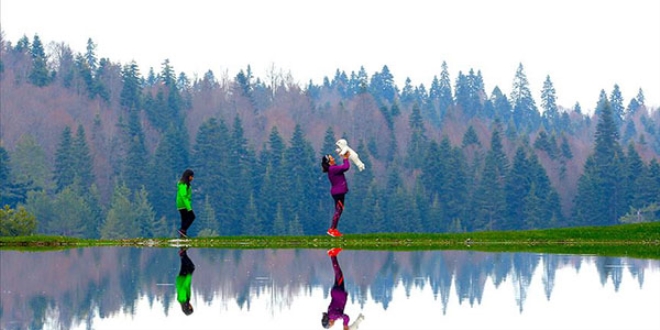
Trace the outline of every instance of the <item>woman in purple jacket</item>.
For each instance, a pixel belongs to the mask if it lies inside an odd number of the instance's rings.
[[[343,273],[338,262],[337,255],[343,250],[340,248],[333,248],[327,252],[331,259],[334,275],[334,281],[333,286],[331,289],[331,301],[326,312],[322,312],[322,320],[321,320],[323,328],[327,329],[333,326],[337,320],[341,319],[343,324],[343,330],[349,330],[349,325],[350,317],[344,313],[346,303],[348,294],[345,289]]]
[[[323,156],[321,164],[323,172],[328,173],[328,178],[331,184],[331,194],[334,200],[335,206],[335,210],[331,225],[327,233],[329,235],[333,237],[339,237],[343,235],[337,230],[338,223],[344,208],[344,202],[345,194],[349,191],[344,173],[350,169],[349,152],[346,152],[343,156],[343,162],[341,165],[337,165],[333,156],[329,154]]]

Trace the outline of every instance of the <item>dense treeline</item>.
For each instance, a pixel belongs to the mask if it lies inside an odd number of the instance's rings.
[[[320,170],[320,155],[334,152],[334,141],[346,137],[368,167],[364,172],[349,171],[349,195],[341,226],[348,232],[446,232],[545,228],[580,225],[602,225],[660,219],[660,111],[646,107],[642,90],[626,105],[617,84],[609,95],[602,90],[591,115],[584,113],[579,103],[568,109],[560,106],[549,75],[544,82],[539,107],[532,97],[522,63],[514,75],[512,92],[507,97],[498,86],[488,95],[480,71],[459,72],[452,85],[446,62],[428,88],[407,81],[401,90],[386,66],[369,77],[363,68],[349,75],[338,69],[333,77],[301,87],[290,76],[272,69],[265,81],[253,76],[250,66],[231,77],[217,78],[212,71],[191,79],[184,73],[176,73],[169,61],[143,75],[135,63],[121,64],[98,58],[91,38],[84,53],[75,53],[65,44],[52,44],[48,55],[37,34],[31,41],[25,36],[15,44],[0,39],[0,99],[2,106],[0,170],[2,204],[24,208],[36,217],[38,233],[107,238],[171,236],[179,218],[174,206],[175,182],[187,166],[195,170],[194,207],[198,216],[193,235],[271,235],[324,233],[333,210],[327,180]]]

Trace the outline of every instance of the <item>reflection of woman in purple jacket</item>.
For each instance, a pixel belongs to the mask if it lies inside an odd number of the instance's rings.
[[[348,294],[345,289],[343,273],[340,267],[336,256],[341,252],[341,248],[333,248],[327,252],[331,259],[334,273],[334,283],[331,289],[331,301],[328,307],[328,310],[322,314],[322,326],[326,329],[332,327],[337,319],[342,319],[343,323],[343,330],[349,330],[349,325],[350,317],[343,312],[347,301]]]
[[[333,156],[328,154],[323,156],[321,164],[323,172],[328,173],[328,178],[331,184],[331,194],[335,203],[335,210],[331,225],[327,233],[329,235],[335,237],[339,237],[343,235],[337,230],[338,223],[344,208],[344,202],[345,194],[349,191],[344,173],[350,169],[350,163],[348,159],[351,153],[347,152],[342,156],[344,159],[342,165],[337,165]]]

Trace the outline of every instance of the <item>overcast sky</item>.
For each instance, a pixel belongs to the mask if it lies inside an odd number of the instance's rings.
[[[218,78],[226,74],[232,77],[250,64],[255,76],[265,79],[270,70],[289,72],[300,85],[306,85],[310,79],[319,85],[325,76],[332,78],[338,68],[349,74],[363,66],[370,77],[387,65],[400,89],[408,76],[416,87],[423,83],[428,89],[434,76],[439,76],[442,62],[446,61],[453,86],[459,71],[480,70],[489,96],[496,85],[509,96],[517,67],[522,63],[535,99],[540,105],[540,91],[548,74],[554,85],[559,105],[571,108],[578,101],[584,111],[591,112],[602,89],[609,95],[617,83],[624,97],[624,107],[643,88],[647,106],[660,107],[660,0],[467,0],[443,1],[343,0],[325,1],[303,0],[178,1],[168,0],[56,0],[1,0],[0,5],[0,20],[4,38],[14,44],[24,34],[32,40],[37,33],[44,44],[64,42],[76,52],[84,53],[88,37],[97,44],[96,55],[124,65],[135,59],[145,77],[151,66],[158,73],[164,60],[168,59],[176,72],[184,72],[191,78],[212,70]]]

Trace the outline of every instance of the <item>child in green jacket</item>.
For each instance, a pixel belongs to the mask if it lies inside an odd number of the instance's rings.
[[[181,227],[177,230],[180,238],[187,238],[187,230],[196,218],[192,208],[192,195],[191,182],[194,177],[194,172],[190,169],[186,169],[183,173],[177,185],[177,191],[176,204],[181,217]]]

